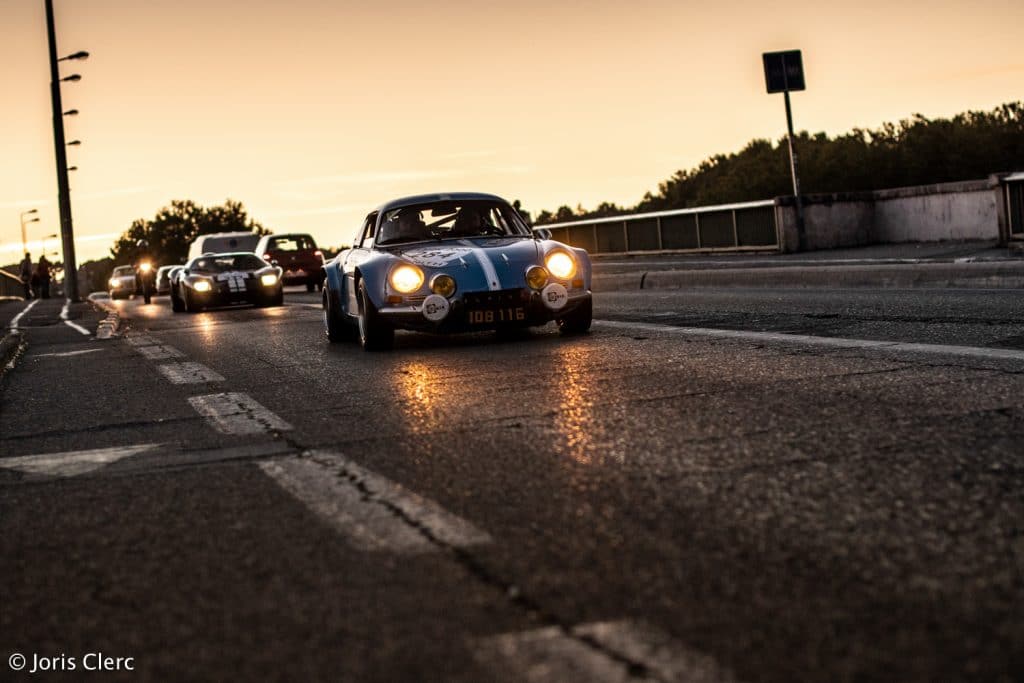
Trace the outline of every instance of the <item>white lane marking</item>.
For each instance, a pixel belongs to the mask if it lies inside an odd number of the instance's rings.
[[[142,444],[133,446],[78,451],[22,456],[0,459],[0,468],[11,469],[27,473],[64,477],[81,475],[100,468],[115,461],[157,448],[160,444]]]
[[[574,627],[567,633],[556,626],[518,633],[505,634],[481,640],[474,654],[479,662],[492,670],[498,680],[525,681],[532,683],[560,683],[564,681],[585,681],[597,683],[626,683],[632,681],[649,681],[711,683],[735,682],[735,676],[708,656],[692,650],[675,641],[669,636],[643,623],[628,621],[616,621],[586,624]],[[630,663],[646,669],[643,676],[631,670]]]
[[[989,359],[1024,360],[1024,350],[901,342],[812,336],[785,333],[699,328],[678,327],[662,324],[600,320],[595,322],[595,326],[634,330],[640,330],[716,338],[805,344],[807,345],[854,349],[872,349],[893,351],[951,355]]]
[[[273,431],[291,430],[292,426],[244,393],[229,392],[209,395],[191,397],[187,400],[197,412],[204,417],[215,430],[226,434],[243,435],[267,433]]]
[[[102,351],[103,349],[96,348],[94,349],[80,350],[67,352],[51,353],[39,354],[34,356],[34,358],[44,358],[51,357],[53,358],[74,356]]]
[[[149,360],[165,360],[183,358],[184,354],[175,348],[170,346],[159,344],[148,346],[137,346],[135,349]]]
[[[215,382],[224,382],[225,378],[213,370],[199,363],[193,362],[185,362],[160,365],[156,369],[174,384],[185,384]]]
[[[130,346],[147,346],[158,345],[161,343],[156,339],[147,335],[132,335],[124,338]]]
[[[87,336],[92,335],[88,330],[69,319],[69,308],[71,303],[71,299],[66,299],[65,303],[60,314],[60,318],[64,321],[64,323],[73,329]]]
[[[468,240],[462,240],[458,243],[468,247],[480,264],[491,291],[500,290],[501,288],[499,277],[495,268],[488,255],[486,250],[477,246],[472,242]]]
[[[39,299],[34,299],[28,303],[25,308],[16,315],[11,321],[8,328],[13,331],[18,330],[18,325],[22,317],[36,305],[39,301]]]
[[[340,454],[323,451],[314,451],[307,456],[284,458],[261,462],[260,467],[282,487],[345,536],[354,547],[368,551],[384,551],[414,554],[440,551],[444,546],[430,540],[421,529],[445,545],[460,547],[490,543],[491,537],[465,520],[447,511],[438,504],[358,465]]]

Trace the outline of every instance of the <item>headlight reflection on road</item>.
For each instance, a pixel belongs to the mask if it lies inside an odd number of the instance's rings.
[[[599,429],[596,423],[593,407],[593,393],[595,389],[590,381],[589,369],[593,360],[588,358],[584,348],[574,345],[565,345],[559,352],[559,364],[560,370],[556,376],[556,385],[559,390],[559,411],[556,417],[556,426],[564,439],[563,450],[574,460],[582,464],[591,464],[594,454],[594,438]]]
[[[416,361],[402,365],[395,374],[397,389],[404,404],[403,408],[410,431],[419,434],[428,433],[443,424],[445,418],[438,413],[438,408],[444,405],[443,388],[439,386],[434,371],[427,365]]]

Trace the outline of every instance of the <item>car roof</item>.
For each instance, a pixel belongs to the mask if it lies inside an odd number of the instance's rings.
[[[219,258],[223,257],[248,256],[253,256],[257,258],[261,258],[253,252],[209,252],[201,254],[190,260],[194,260],[204,258]]]
[[[379,206],[376,210],[382,212],[410,205],[446,201],[465,201],[472,200],[495,201],[508,204],[503,198],[491,194],[474,192],[452,192],[450,193],[441,193],[417,195],[394,199]]]

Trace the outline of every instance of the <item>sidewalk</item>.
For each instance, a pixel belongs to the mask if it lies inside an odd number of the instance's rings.
[[[881,245],[790,254],[755,253],[625,255],[602,255],[594,258],[593,286],[596,292],[664,288],[717,287],[824,288],[832,287],[899,288],[922,287],[945,288],[1024,288],[1024,258],[992,242],[945,243]]]

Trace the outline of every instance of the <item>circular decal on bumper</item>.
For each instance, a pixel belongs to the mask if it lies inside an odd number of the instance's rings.
[[[425,318],[432,322],[437,322],[443,320],[448,314],[451,306],[445,297],[435,294],[430,294],[424,301],[422,311]]]
[[[566,288],[562,285],[558,283],[549,283],[542,291],[542,301],[547,308],[557,311],[564,307],[567,303],[568,295]]]

